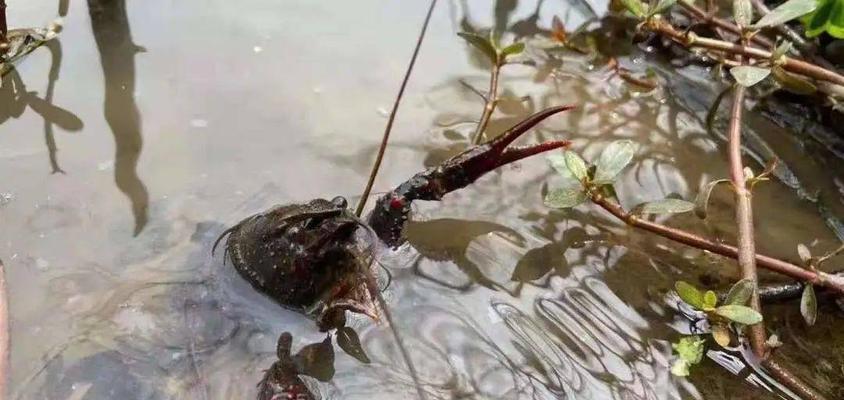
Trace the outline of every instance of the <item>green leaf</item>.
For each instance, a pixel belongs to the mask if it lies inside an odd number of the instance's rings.
[[[620,0],[627,10],[637,17],[641,18],[646,16],[648,14],[647,10],[648,6],[639,0]]]
[[[672,364],[670,371],[673,375],[683,377],[689,376],[690,372],[690,364],[686,360],[680,359],[676,359]]]
[[[753,8],[750,0],[733,0],[733,14],[736,24],[741,27],[745,27],[749,25],[752,21],[753,17]]]
[[[805,244],[800,243],[797,245],[797,249],[798,255],[801,260],[804,264],[809,264],[807,263],[811,260],[812,256],[811,252]]]
[[[713,103],[710,107],[707,113],[706,119],[706,123],[707,131],[712,135],[714,131],[714,126],[715,120],[717,116],[720,105],[725,97],[733,90],[734,85],[731,85],[723,90],[716,98]]]
[[[708,212],[708,205],[711,194],[713,190],[717,185],[731,182],[727,179],[719,179],[708,183],[698,194],[695,200],[694,207],[694,211],[697,216],[701,219],[706,219]]]
[[[567,165],[566,159],[564,155],[555,153],[548,156],[547,155],[547,159],[552,168],[556,170],[560,176],[567,180],[574,182],[579,180],[573,176]]]
[[[677,0],[659,0],[657,4],[653,9],[649,11],[648,15],[654,15],[663,12],[671,7],[675,4],[676,4]]]
[[[351,328],[346,326],[337,330],[336,336],[339,347],[351,356],[365,364],[370,364],[370,360],[364,351],[357,333]]]
[[[494,46],[490,40],[478,34],[467,32],[460,32],[457,34],[485,55],[486,55],[493,64],[497,64],[498,60],[498,54]]]
[[[825,32],[832,36],[840,39],[844,38],[844,0],[819,0],[817,9],[802,20],[806,29],[806,35],[809,37],[815,37]]]
[[[812,83],[806,79],[801,77],[798,75],[789,73],[779,66],[774,66],[772,69],[772,75],[777,82],[786,90],[795,94],[802,95],[810,95],[817,92],[817,87]]]
[[[635,208],[639,214],[660,214],[683,213],[694,210],[695,206],[694,203],[679,199],[668,198],[652,202],[648,202],[640,205]]]
[[[746,305],[746,304],[752,295],[755,288],[754,280],[748,279],[742,279],[731,287],[725,299],[725,303],[729,305]]]
[[[775,8],[769,13],[765,15],[752,26],[757,29],[779,25],[813,12],[817,7],[817,0],[790,0]]]
[[[554,190],[548,193],[545,199],[545,205],[552,208],[558,208],[562,209],[574,207],[584,202],[588,197],[584,190],[581,186],[572,186]]]
[[[730,73],[739,84],[745,87],[750,87],[766,78],[771,73],[770,69],[752,66],[737,66],[730,69]]]
[[[728,327],[724,325],[716,324],[712,326],[711,334],[716,343],[723,347],[727,347],[730,343],[730,332]]]
[[[596,165],[597,169],[593,181],[598,184],[612,183],[620,172],[624,169],[631,160],[637,149],[637,145],[633,142],[629,140],[620,140],[610,143],[603,151]]]
[[[675,289],[681,299],[686,303],[694,308],[701,310],[705,307],[704,296],[697,288],[684,281],[677,281],[675,284]]]
[[[715,313],[734,322],[740,323],[746,325],[752,325],[761,322],[763,318],[761,314],[751,308],[740,305],[731,304],[719,307],[715,309]]]
[[[501,50],[502,55],[507,56],[520,54],[524,49],[526,45],[522,42],[517,42],[508,46]]]
[[[775,62],[790,52],[793,46],[791,42],[787,41],[784,41],[778,45],[772,53],[772,57],[771,58],[773,62]],[[810,0],[813,1],[815,0]]]
[[[588,167],[583,159],[576,153],[572,151],[565,151],[564,156],[567,168],[571,173],[577,180],[582,182],[586,181],[588,174]]]
[[[678,343],[672,344],[672,347],[678,355],[679,359],[684,361],[689,365],[694,365],[700,362],[704,354],[705,346],[705,340],[696,335],[694,336],[690,336],[682,337]]]
[[[717,304],[718,300],[717,295],[714,291],[709,290],[705,292],[703,300],[704,304],[703,311],[710,311],[714,309]]]
[[[802,294],[800,306],[800,311],[805,321],[809,326],[813,326],[817,319],[818,314],[817,305],[817,300],[813,285],[809,284],[806,284]]]

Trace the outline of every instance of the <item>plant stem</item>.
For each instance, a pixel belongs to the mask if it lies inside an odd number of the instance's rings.
[[[619,205],[598,194],[593,194],[591,198],[592,202],[601,207],[617,218],[629,225],[658,235],[674,241],[683,244],[733,259],[737,259],[739,251],[736,247],[710,240],[686,231],[645,220],[627,212]],[[844,295],[844,278],[822,272],[815,272],[801,267],[795,264],[764,255],[756,254],[756,261],[759,266],[795,279],[827,288]]]
[[[737,247],[738,252],[737,259],[741,272],[742,279],[751,280],[758,288],[758,280],[756,264],[751,194],[746,185],[746,179],[744,175],[741,150],[741,128],[745,86],[738,85],[734,91],[728,134],[728,152],[730,177],[735,193],[737,233],[738,234]],[[749,339],[754,354],[761,359],[767,358],[766,334],[764,322],[749,326]],[[754,291],[750,299],[750,307],[762,314],[757,290]]]
[[[499,55],[498,60],[493,64],[491,74],[489,88],[488,92],[485,98],[485,105],[478,125],[472,139],[472,144],[477,145],[481,143],[484,137],[485,131],[489,123],[498,101],[497,96],[498,85],[500,70],[503,65],[503,56]]]
[[[773,53],[762,49],[720,40],[689,35],[678,30],[666,22],[661,21],[652,21],[645,25],[648,29],[666,36],[685,47],[696,47],[719,51],[765,61],[771,59]],[[782,67],[788,71],[819,80],[825,81],[844,86],[844,76],[836,72],[799,59],[788,57],[782,57]]]
[[[728,153],[730,177],[734,189],[736,206],[736,219],[738,235],[738,256],[737,260],[742,272],[742,279],[751,280],[758,289],[758,282],[752,206],[752,194],[746,184],[746,179],[744,175],[741,150],[741,129],[745,90],[744,86],[739,85],[734,91],[728,135]],[[774,375],[775,379],[803,398],[814,399],[823,399],[822,395],[796,377],[789,371],[769,357],[768,347],[766,343],[767,337],[764,321],[748,326],[748,335],[752,351],[760,360],[766,371]],[[754,289],[750,299],[750,307],[762,314],[758,290]]]
[[[6,5],[5,0],[0,0],[0,46],[8,43],[6,36],[8,32],[6,17]],[[6,49],[4,45],[4,47],[0,47],[0,53],[4,53]]]
[[[735,24],[729,21],[714,16],[714,10],[707,12],[701,9],[690,2],[682,1],[676,3],[685,9],[694,17],[703,22],[706,22],[728,31],[738,36],[741,36],[741,29]],[[750,40],[763,47],[771,48],[775,45],[771,41],[764,37],[759,35],[753,35],[755,36]]]
[[[8,314],[8,301],[5,274],[5,267],[0,259],[0,398],[7,392],[8,374],[9,358],[10,340]]]
[[[380,168],[389,138],[392,127],[402,98],[417,58],[437,0],[431,0],[425,19],[410,61],[401,84],[388,119],[377,154],[376,159],[373,164],[366,186],[357,205],[355,213],[360,218],[367,200],[371,192],[375,179]]]
[[[815,45],[807,41],[797,32],[786,24],[780,24],[774,27],[776,30],[790,41],[798,48],[803,55],[808,57],[816,63],[825,68],[834,70],[834,66],[826,59],[816,54],[817,49]],[[761,16],[765,16],[771,12],[763,0],[751,0],[754,7]],[[758,36],[757,34],[754,38]]]

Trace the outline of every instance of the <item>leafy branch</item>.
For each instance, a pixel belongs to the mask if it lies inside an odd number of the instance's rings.
[[[499,79],[501,68],[507,63],[508,58],[520,54],[524,49],[524,43],[520,42],[516,42],[502,48],[493,31],[491,31],[488,37],[469,32],[460,32],[458,35],[483,54],[491,63],[492,67],[488,92],[483,98],[485,102],[482,114],[472,139],[472,144],[477,145],[483,141],[485,132],[494,111],[498,103],[498,91]]]

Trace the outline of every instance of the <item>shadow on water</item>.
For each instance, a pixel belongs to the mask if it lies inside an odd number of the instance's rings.
[[[116,143],[115,164],[115,181],[117,186],[131,201],[135,223],[134,234],[138,235],[147,224],[149,197],[148,191],[138,175],[137,167],[143,144],[140,112],[135,101],[135,55],[144,50],[132,41],[125,0],[89,0],[88,4],[93,34],[99,51],[105,82],[104,112],[106,120],[112,131]]]
[[[54,126],[57,126],[68,132],[75,132],[81,130],[85,124],[71,112],[53,104],[53,98],[62,62],[62,48],[59,39],[54,39],[42,44],[49,50],[52,59],[48,79],[48,84],[44,98],[38,97],[37,92],[28,90],[19,73],[13,67],[3,78],[3,82],[0,88],[0,125],[10,118],[19,118],[28,108],[34,111],[44,119],[44,139],[48,152],[52,173],[64,173],[59,164],[57,153],[58,149],[55,141]]]

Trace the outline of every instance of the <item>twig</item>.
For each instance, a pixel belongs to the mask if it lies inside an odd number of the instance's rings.
[[[355,214],[360,217],[373,186],[375,179],[380,168],[395,118],[402,98],[414,66],[432,15],[437,0],[431,0],[425,19],[410,61],[401,84],[388,119],[377,154],[376,159],[373,164],[367,183],[356,208]]]
[[[715,8],[711,9],[707,12],[701,9],[690,2],[684,1],[680,1],[676,3],[689,12],[690,15],[703,22],[711,23],[717,27],[730,32],[737,36],[741,36],[741,29],[735,24],[729,21],[714,16]],[[768,48],[772,48],[774,45],[771,41],[764,37],[759,35],[753,35],[755,36],[750,40],[761,46]]]
[[[730,179],[735,193],[734,197],[736,205],[736,218],[738,237],[738,264],[741,269],[742,279],[751,280],[758,288],[758,278],[756,265],[752,202],[752,193],[747,187],[742,160],[741,147],[741,129],[745,90],[744,86],[739,85],[734,91],[728,135],[728,152]],[[775,377],[777,381],[784,385],[804,399],[821,400],[825,397],[813,389],[771,358],[766,341],[767,336],[764,321],[749,326],[749,341],[754,355],[760,359],[763,367]],[[758,290],[753,290],[750,299],[750,306],[758,312],[762,313]]]
[[[601,207],[620,220],[633,227],[648,231],[679,243],[711,252],[728,258],[737,259],[739,251],[736,247],[710,240],[686,231],[646,220],[627,212],[619,205],[598,194],[593,194],[591,198],[592,202]],[[844,278],[823,272],[812,271],[791,263],[761,254],[755,254],[756,262],[760,267],[815,285],[824,287],[844,295]]]
[[[742,279],[751,280],[758,288],[758,280],[756,264],[751,193],[746,184],[746,179],[744,175],[741,150],[741,126],[745,87],[738,84],[734,91],[731,113],[728,130],[728,151],[730,178],[735,193],[737,231],[738,237],[737,246],[738,252],[737,259],[741,272]],[[749,337],[751,346],[755,355],[761,359],[767,358],[766,332],[765,332],[764,322],[749,326]],[[761,313],[758,291],[754,290],[750,300],[750,307]]]
[[[6,7],[5,0],[0,0],[0,54],[4,53],[8,48],[7,44],[8,44],[7,36],[8,30],[6,18]]]
[[[816,53],[817,49],[815,45],[805,40],[801,35],[786,24],[779,24],[774,27],[776,30],[790,41],[798,48],[803,55],[811,58],[812,60],[825,68],[834,69],[834,66],[826,59],[817,55]],[[762,16],[766,15],[771,12],[763,0],[751,0],[752,4],[758,13]]]
[[[476,88],[464,80],[459,78],[458,82],[463,86],[475,94],[479,96],[482,100],[487,101],[487,99],[486,95],[481,92]]]
[[[478,124],[472,140],[473,145],[477,145],[481,143],[484,137],[484,134],[498,101],[497,96],[498,83],[500,71],[503,64],[503,58],[500,54],[495,63],[493,63],[488,93],[485,97],[485,104],[481,118]]]
[[[0,398],[4,398],[7,391],[8,375],[10,340],[8,314],[8,301],[5,274],[5,267],[0,259]]]
[[[652,31],[664,35],[686,47],[696,47],[725,52],[752,58],[758,60],[771,60],[772,52],[758,48],[709,38],[700,37],[693,34],[687,34],[678,30],[663,20],[651,20],[644,26]],[[844,76],[836,72],[799,59],[788,57],[782,57],[782,67],[788,71],[816,79],[844,86]]]

